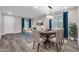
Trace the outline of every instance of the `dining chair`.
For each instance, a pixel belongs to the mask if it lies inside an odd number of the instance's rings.
[[[40,37],[39,31],[33,31],[33,33],[32,37],[34,42],[33,43],[33,50],[35,46],[35,43],[38,43],[36,44],[37,46],[37,52],[39,52],[39,46],[44,44],[42,43],[46,41],[45,40],[44,37]]]
[[[61,32],[60,36],[61,38],[61,42],[60,42],[63,47],[64,41],[64,29],[61,29],[60,32]]]
[[[61,34],[62,30],[57,30],[56,32],[56,36],[55,37],[51,36],[50,37],[49,41],[55,44],[56,44],[57,52],[59,51],[59,47],[61,51],[61,38],[62,32]]]

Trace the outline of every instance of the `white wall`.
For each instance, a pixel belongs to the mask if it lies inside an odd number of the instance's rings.
[[[34,19],[32,19],[32,26],[38,26],[36,24],[38,20],[41,20],[42,21],[44,26],[46,26],[46,28],[49,28],[49,20],[46,16],[42,16]]]
[[[16,33],[20,33],[21,31],[21,17],[17,16],[14,16],[14,25],[13,26],[15,34]]]
[[[3,25],[4,23],[3,30],[3,34],[13,33],[14,31],[13,27],[14,23],[14,17],[13,16],[5,15],[3,17],[3,22],[4,20]]]
[[[72,9],[69,9],[68,12],[68,30],[69,30],[69,23],[75,23],[77,25],[78,15],[78,8],[76,7]],[[69,33],[68,35],[69,40],[70,38]],[[77,26],[77,27],[78,27],[79,26]],[[68,32],[69,32],[69,31],[68,31]]]
[[[78,40],[77,38],[78,42],[78,48],[79,46],[79,6],[78,8],[78,18],[77,22],[78,30]]]
[[[78,8],[72,8],[74,9],[69,9],[68,12],[69,12],[68,15],[68,21],[69,19],[68,23],[76,23],[77,25],[78,15]]]
[[[0,38],[1,36],[2,31],[1,26],[2,25],[1,18],[1,11],[0,13]]]
[[[18,16],[10,16],[10,15],[5,15],[5,14],[3,14],[0,12],[0,37],[1,35],[6,34],[11,32],[11,33],[20,33],[21,32],[21,17]],[[12,32],[11,32],[11,29],[9,28],[11,24],[14,24],[12,26],[13,29],[12,29]],[[11,21],[10,18],[14,19]],[[5,17],[5,16],[8,16],[8,17]],[[4,20],[4,17],[5,17],[5,20]],[[6,25],[6,28],[5,28],[5,25]],[[5,31],[7,32],[5,33]],[[8,23],[7,22],[8,22]],[[7,24],[6,23],[7,23]]]

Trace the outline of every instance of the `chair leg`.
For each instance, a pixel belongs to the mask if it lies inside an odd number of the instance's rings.
[[[39,52],[39,50],[40,42],[38,45],[37,52]]]
[[[61,44],[63,47],[64,41],[64,40],[61,40]]]
[[[50,41],[49,44],[49,48],[51,48],[50,45]]]
[[[61,51],[61,42],[59,42],[60,49]]]
[[[57,52],[59,52],[58,45],[58,43],[56,43]]]
[[[54,41],[53,44],[54,46]]]
[[[44,48],[46,48],[46,42],[44,45]]]
[[[31,49],[34,49],[35,44],[35,40],[33,43],[33,48]]]
[[[63,46],[64,42],[64,38],[62,41],[63,41],[62,44]]]

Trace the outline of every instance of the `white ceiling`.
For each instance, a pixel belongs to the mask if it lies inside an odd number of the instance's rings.
[[[53,12],[51,13],[55,12],[67,9],[76,7],[74,6],[65,7],[67,6],[63,7],[65,6],[55,6],[51,7],[54,9],[50,10],[47,6],[37,6],[37,8],[36,8],[33,6],[0,6],[0,9],[2,12],[3,13],[9,14],[7,13],[12,12],[12,15],[21,16],[28,17],[29,18],[33,18],[41,16],[46,14],[50,12],[49,11]]]

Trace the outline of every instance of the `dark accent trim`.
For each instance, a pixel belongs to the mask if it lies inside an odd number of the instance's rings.
[[[29,21],[28,25],[29,23],[28,28],[31,28],[31,19],[28,19],[28,23]]]
[[[39,49],[40,43],[38,43],[38,47],[37,52],[39,52]]]
[[[68,12],[63,12],[63,23],[64,33],[64,37],[67,38],[68,38]]]
[[[24,22],[24,18],[21,18],[21,31],[23,34]]]
[[[49,22],[49,30],[51,30],[52,26],[52,21],[51,23],[52,19],[50,19]]]

